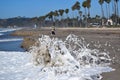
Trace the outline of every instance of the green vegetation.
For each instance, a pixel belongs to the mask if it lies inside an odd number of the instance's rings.
[[[28,27],[26,26],[32,27],[36,24],[39,27],[47,27],[51,26],[62,27],[92,27],[90,26],[97,27],[104,27],[102,26],[111,27],[115,26],[119,27],[120,25],[120,19],[118,6],[119,0],[98,0],[99,5],[100,3],[101,9],[101,15],[103,16],[96,15],[95,17],[91,17],[90,10],[91,6],[94,6],[90,4],[92,0],[85,0],[81,3],[78,1],[75,2],[71,7],[71,8],[62,9],[51,11],[45,15],[44,16],[29,18],[22,17],[18,17],[6,19],[0,19],[0,27],[5,27],[16,26],[20,27],[19,26],[25,27],[23,26]],[[85,11],[84,11],[85,13],[84,14],[82,10],[81,12],[81,8],[83,7]],[[69,12],[70,13],[74,14],[71,16],[69,16]],[[110,6],[112,6],[112,10],[111,12]],[[105,16],[105,9],[106,11],[106,15],[108,16]],[[106,5],[106,7],[102,6],[105,5]],[[113,4],[110,4],[111,3]],[[114,14],[111,14],[112,13]]]

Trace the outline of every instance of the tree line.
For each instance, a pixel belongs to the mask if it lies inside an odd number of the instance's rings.
[[[90,23],[99,23],[99,25],[103,26],[110,25],[108,26],[112,25],[108,23],[110,22],[107,21],[112,20],[113,24],[111,24],[116,26],[120,24],[119,8],[118,6],[119,0],[98,0],[98,2],[101,7],[101,15],[103,16],[96,15],[95,17],[91,17],[91,15],[90,10],[92,5],[91,4],[92,0],[85,0],[81,3],[78,1],[77,1],[72,5],[70,9],[69,8],[65,9],[61,9],[53,11],[51,11],[45,15],[40,17],[38,18],[40,19],[35,18],[37,19],[33,18],[34,21],[35,19],[36,23],[40,21],[42,27],[43,26],[50,26],[48,25],[52,26],[65,27],[69,26],[73,27],[77,26],[76,27],[78,26],[79,27],[88,27],[92,24]],[[69,16],[68,13],[72,13],[70,11],[72,10],[73,16]],[[81,10],[82,6],[84,9],[84,14]],[[105,16],[105,9],[106,11],[106,15],[108,16]],[[111,7],[112,5],[112,9],[110,9]],[[105,7],[103,6],[104,4],[105,6]],[[110,4],[111,2],[111,6]]]
[[[95,17],[91,17],[91,11],[90,13],[91,6],[94,6],[90,3],[94,0],[85,0],[81,3],[78,1],[75,2],[71,7],[72,8],[60,9],[52,11],[51,11],[43,16],[30,18],[20,17],[13,18],[7,19],[0,19],[0,26],[10,26],[8,25],[13,26],[13,25],[22,26],[30,26],[35,24],[40,27],[56,26],[57,27],[87,27],[91,26],[91,23],[97,23],[102,27],[107,25],[107,26],[112,24],[106,24],[108,20],[112,20],[113,21],[113,25],[115,25],[116,26],[120,24],[119,8],[118,6],[119,0],[98,0],[98,2],[101,7],[101,15],[103,16],[96,15]],[[82,11],[81,10],[82,6],[84,8],[84,12]],[[70,13],[74,14],[71,16],[69,16],[69,12]],[[110,9],[111,7],[112,5],[112,9]],[[106,14],[105,11],[105,9],[106,10]],[[105,14],[107,15],[106,17]],[[110,4],[111,2],[111,6]]]

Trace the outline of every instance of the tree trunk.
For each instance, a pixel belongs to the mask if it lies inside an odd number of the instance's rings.
[[[72,27],[75,27],[75,22],[74,18],[75,20],[74,13],[73,11],[73,17],[72,24],[73,22]]]
[[[119,5],[118,7],[118,2],[116,3],[117,5],[117,22],[119,25],[119,7],[118,9]]]
[[[87,11],[85,7],[85,27],[88,27],[87,18]]]
[[[117,3],[118,2],[114,1],[115,9],[115,25],[117,25]]]
[[[88,8],[88,16],[87,25],[89,28],[89,24],[90,12],[90,8]]]
[[[101,24],[103,28],[104,22],[104,14],[103,5],[101,5],[101,9],[102,15],[102,19]]]
[[[107,20],[108,18],[108,4],[106,4],[106,10]]]
[[[108,4],[108,9],[109,7],[108,12],[108,17],[110,20],[110,13],[111,15],[110,11],[111,13],[110,8],[110,4]]]

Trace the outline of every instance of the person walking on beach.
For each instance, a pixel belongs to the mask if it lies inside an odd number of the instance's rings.
[[[55,27],[52,27],[51,34],[51,35],[55,35]]]

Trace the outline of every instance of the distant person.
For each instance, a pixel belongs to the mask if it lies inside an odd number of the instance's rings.
[[[51,34],[54,35],[55,35],[55,27],[52,27]]]
[[[34,29],[38,28],[37,27],[36,23],[34,26]]]

